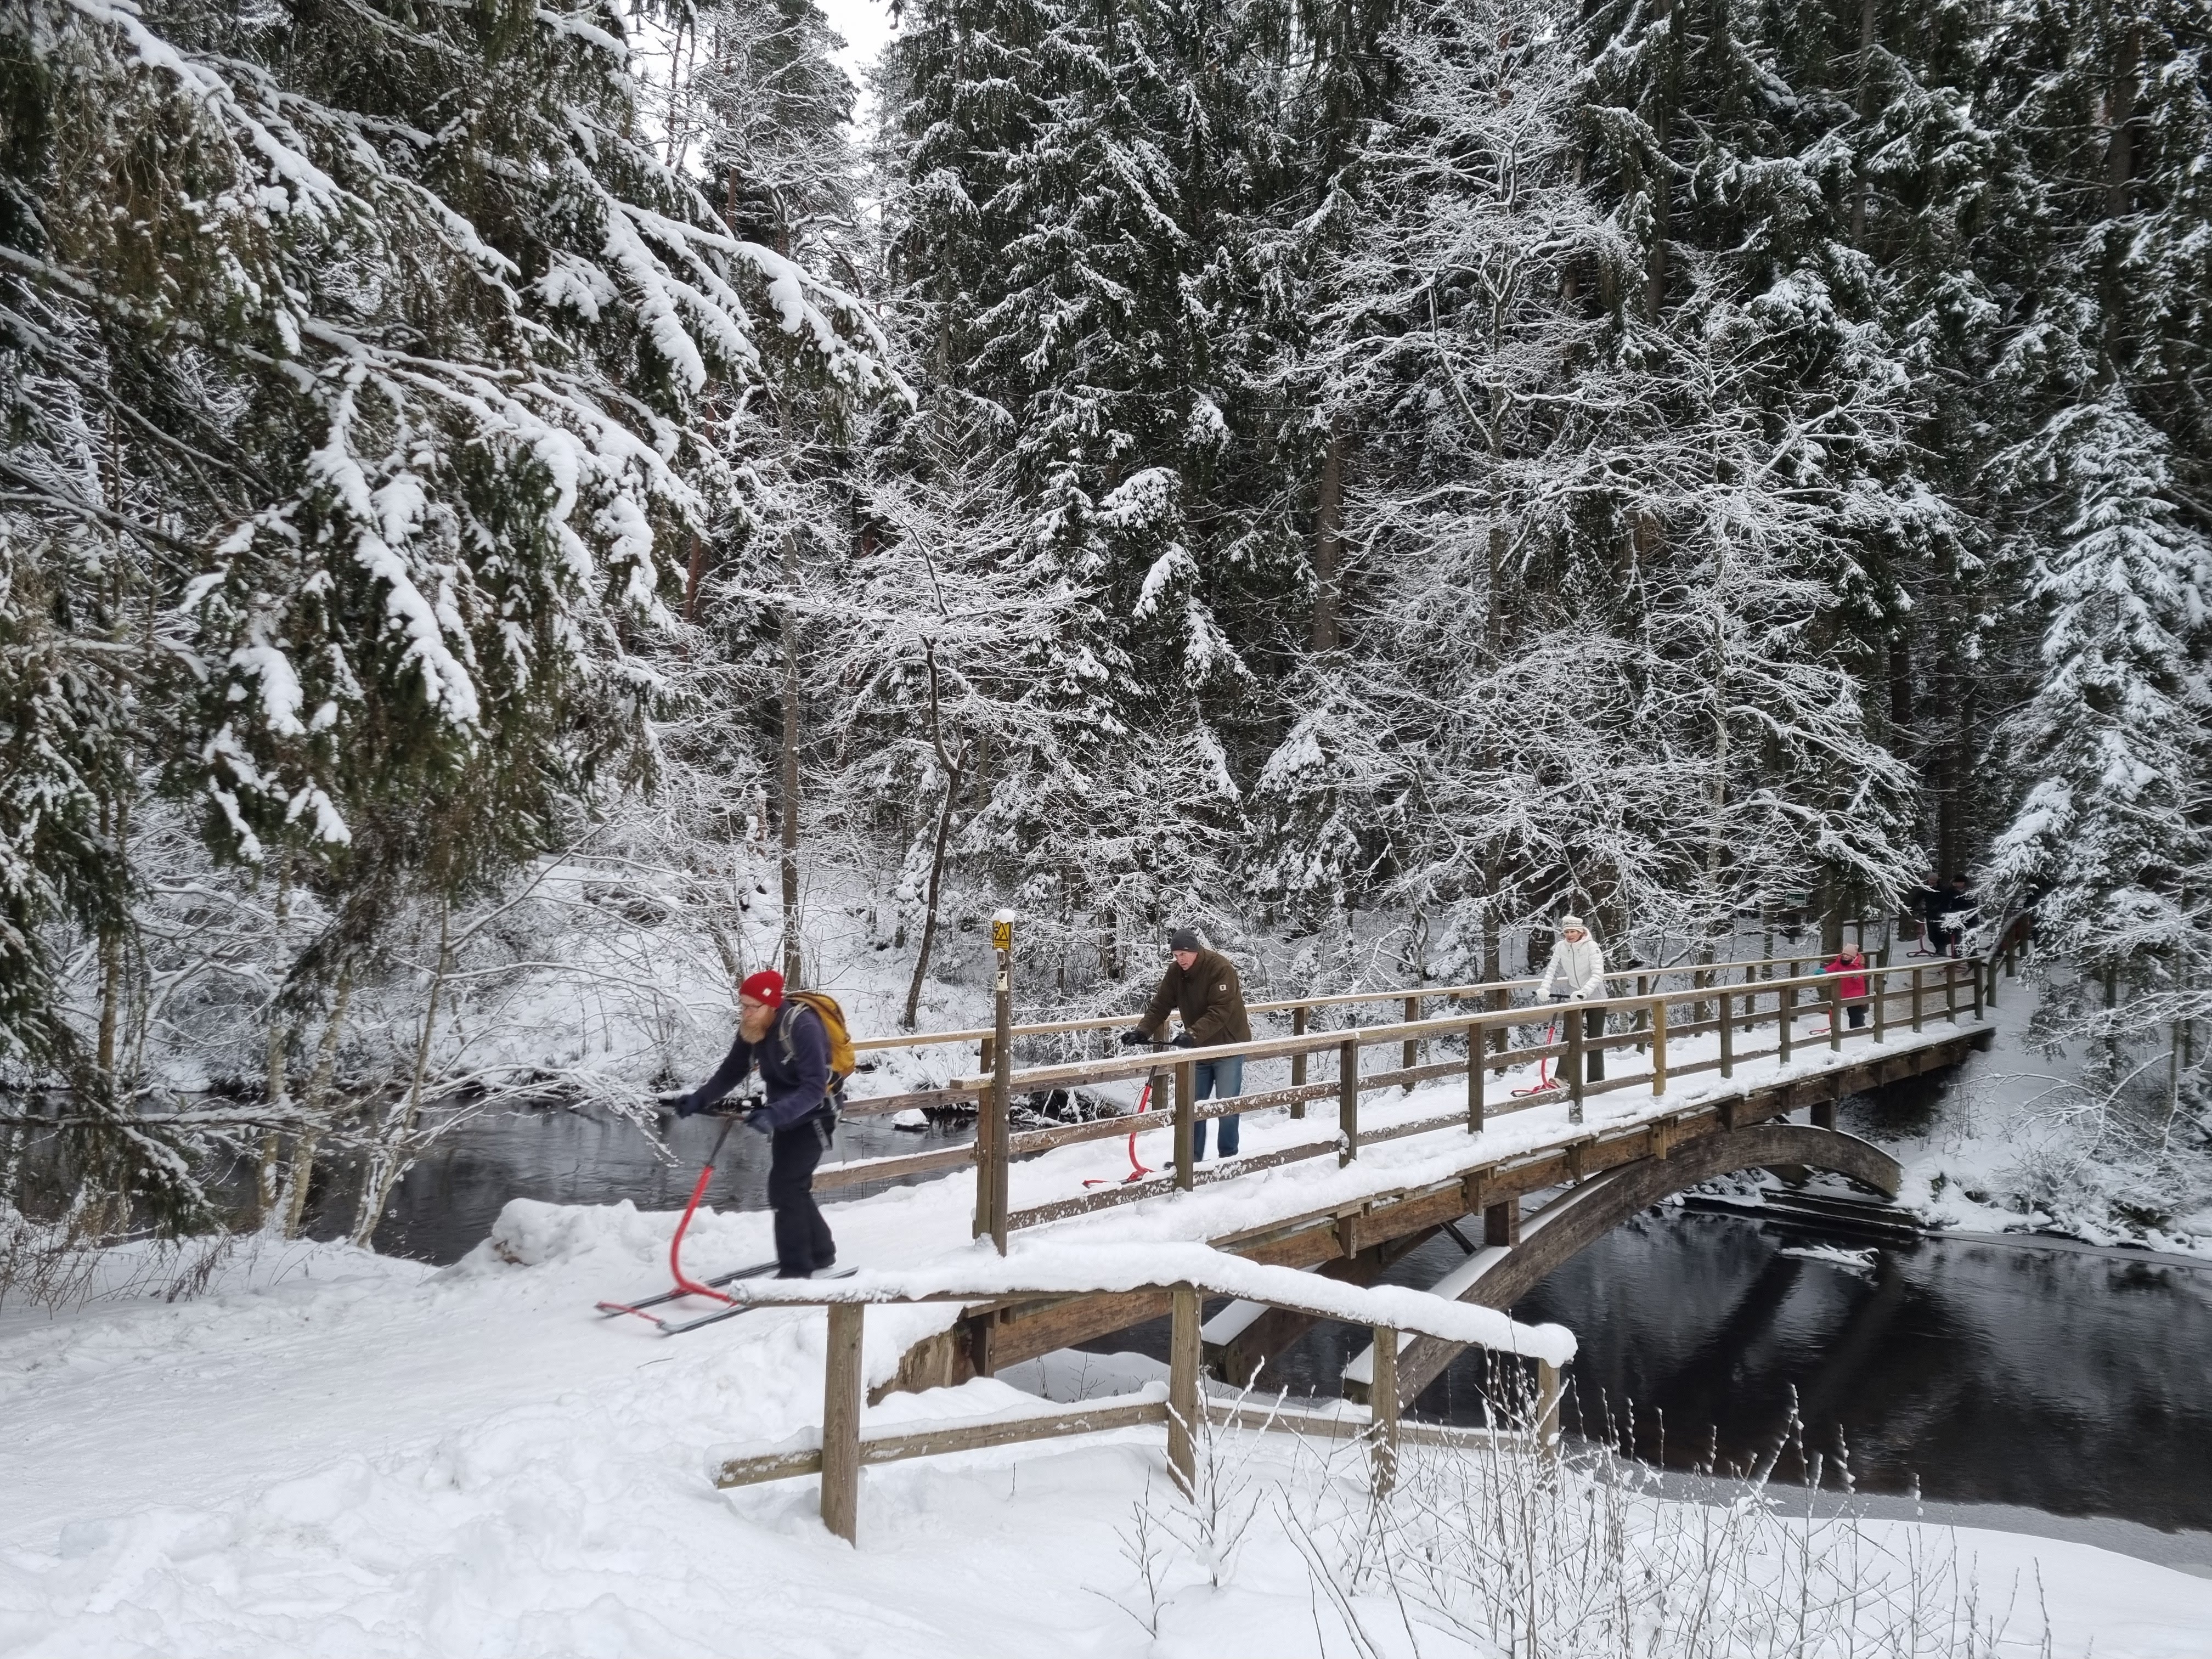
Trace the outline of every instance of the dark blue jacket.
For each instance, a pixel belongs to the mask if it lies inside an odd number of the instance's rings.
[[[796,1000],[787,1002],[765,1039],[757,1045],[747,1042],[741,1031],[726,1059],[712,1077],[678,1103],[678,1115],[689,1115],[716,1104],[757,1065],[766,1089],[765,1101],[748,1115],[748,1126],[768,1133],[793,1127],[824,1106],[830,1085],[829,1038],[817,1012]]]

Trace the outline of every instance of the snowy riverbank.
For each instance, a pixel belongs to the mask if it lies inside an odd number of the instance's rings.
[[[655,1280],[672,1216],[536,1206],[460,1267],[437,1273],[337,1247],[241,1246],[199,1300],[102,1302],[57,1318],[11,1310],[0,1322],[0,1653],[15,1656],[727,1654],[1348,1653],[1358,1650],[1309,1553],[1364,1486],[1282,1440],[1257,1448],[1243,1468],[1261,1499],[1231,1570],[1217,1589],[1182,1547],[1154,1541],[1158,1614],[1126,1553],[1140,1509],[1166,1514],[1157,1435],[1010,1449],[868,1472],[857,1553],[821,1531],[806,1480],[719,1497],[702,1472],[709,1446],[775,1441],[818,1417],[820,1316],[766,1310],[680,1342],[589,1316],[592,1298]],[[1853,1529],[1854,1546],[1940,1580],[1952,1561],[1984,1613],[2002,1607],[2024,1644],[2048,1609],[2056,1652],[2172,1659],[2212,1652],[2212,1583],[2075,1544],[1880,1519]],[[911,1231],[915,1194],[900,1191],[843,1207],[839,1224],[852,1259],[882,1261]],[[1413,1644],[1385,1585],[1367,1583],[1346,1604],[1381,1652],[1467,1651],[1431,1630]],[[703,1218],[699,1248],[714,1259],[750,1257],[766,1241],[764,1216]],[[992,1407],[1011,1390],[987,1382],[930,1399],[893,1395],[871,1419]],[[870,1372],[884,1370],[906,1336],[890,1316],[871,1322]],[[1638,1512],[1655,1539],[1696,1507],[1653,1501]]]

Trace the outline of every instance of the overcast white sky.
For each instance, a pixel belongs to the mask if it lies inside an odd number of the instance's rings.
[[[832,27],[844,38],[848,45],[840,60],[856,82],[863,84],[861,72],[862,67],[878,54],[892,33],[888,0],[817,0]]]

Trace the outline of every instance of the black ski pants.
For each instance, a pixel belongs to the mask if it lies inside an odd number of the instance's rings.
[[[831,1121],[826,1114],[818,1113],[773,1136],[768,1191],[780,1277],[804,1277],[834,1262],[835,1242],[811,1189],[814,1173],[832,1138]]]
[[[1569,1023],[1578,1018],[1583,1020],[1586,1042],[1594,1042],[1606,1034],[1606,1011],[1601,1008],[1586,1008],[1577,1003],[1562,999],[1558,1001],[1554,1024],[1563,1040],[1566,1038]],[[1586,1048],[1584,1056],[1585,1080],[1593,1082],[1604,1080],[1604,1050],[1600,1048]],[[1564,1073],[1564,1065],[1557,1070]]]

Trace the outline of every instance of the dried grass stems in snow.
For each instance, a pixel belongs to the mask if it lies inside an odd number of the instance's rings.
[[[1197,1469],[1191,1492],[1152,1481],[1120,1534],[1135,1581],[1111,1599],[1156,1638],[1177,1599],[1229,1584],[1254,1530],[1279,1530],[1310,1572],[1316,1648],[1321,1653],[1575,1659],[2049,1659],[2053,1650],[2040,1582],[1981,1583],[1946,1534],[1835,1514],[1822,1489],[1850,1492],[1848,1459],[1808,1451],[1795,1417],[1771,1456],[1744,1479],[1703,1477],[1703,1501],[1664,1494],[1657,1472],[1602,1443],[1549,1460],[1505,1437],[1478,1451],[1404,1445],[1394,1491],[1375,1492],[1365,1441],[1293,1438],[1292,1474],[1263,1504],[1253,1459],[1277,1437],[1206,1423],[1195,1436]],[[1808,1486],[1777,1492],[1767,1480],[1784,1451],[1804,1460]]]

